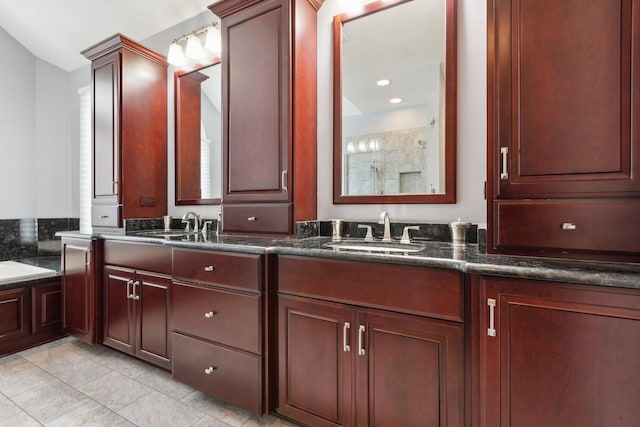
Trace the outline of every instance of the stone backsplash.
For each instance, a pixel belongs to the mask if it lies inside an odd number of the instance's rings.
[[[55,232],[69,230],[77,230],[79,227],[79,218],[24,218],[22,219],[4,219],[0,220],[0,261],[53,256],[59,256],[61,252],[61,247],[60,238],[55,236]]]

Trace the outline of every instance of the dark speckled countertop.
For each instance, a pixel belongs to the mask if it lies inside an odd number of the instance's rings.
[[[58,236],[67,237],[99,238],[161,244],[181,248],[262,254],[269,253],[386,263],[453,269],[467,273],[506,277],[553,281],[614,287],[640,289],[640,264],[628,263],[617,263],[499,255],[478,253],[478,245],[468,245],[463,249],[454,249],[450,243],[434,242],[421,242],[426,249],[407,255],[398,255],[383,253],[340,251],[324,246],[331,241],[329,237],[317,237],[305,239],[253,237],[224,235],[220,236],[211,235],[205,239],[202,235],[171,238],[145,237],[136,232],[125,235],[91,235],[74,232],[59,232]]]

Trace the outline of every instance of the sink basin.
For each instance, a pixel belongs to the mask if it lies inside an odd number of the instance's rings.
[[[169,238],[176,237],[184,237],[194,235],[198,232],[189,232],[182,230],[153,230],[151,231],[145,231],[137,233],[139,235],[145,237]]]
[[[324,246],[332,248],[335,250],[370,252],[389,253],[395,253],[399,254],[406,253],[414,253],[423,250],[425,246],[418,244],[405,244],[393,242],[371,241],[354,241],[347,240],[343,241],[326,243]]]

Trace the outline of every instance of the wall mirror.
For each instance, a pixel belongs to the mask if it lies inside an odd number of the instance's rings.
[[[334,203],[456,203],[456,0],[381,0],[362,6],[361,10],[335,16],[333,29],[334,43]]]
[[[190,205],[219,204],[221,200],[222,180],[222,113],[221,90],[221,67],[219,62],[193,71],[175,71],[175,159],[176,181],[176,205]]]

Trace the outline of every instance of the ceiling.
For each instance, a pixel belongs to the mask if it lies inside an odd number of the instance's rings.
[[[72,71],[89,63],[79,52],[99,42],[116,33],[122,33],[135,40],[142,40],[205,11],[215,0],[26,0],[22,1],[0,1],[0,26],[36,56],[67,71]]]

